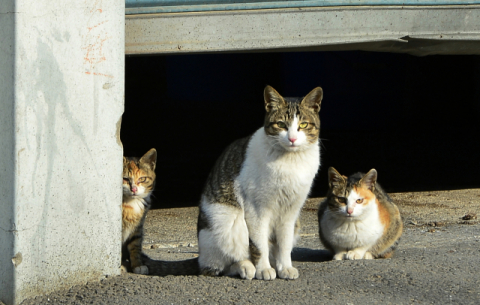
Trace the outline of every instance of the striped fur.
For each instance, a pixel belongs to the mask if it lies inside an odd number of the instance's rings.
[[[122,266],[129,271],[141,274],[148,274],[148,267],[142,263],[142,254],[143,226],[146,215],[150,207],[150,198],[155,185],[155,170],[157,154],[155,149],[151,148],[141,159],[124,157],[123,162],[123,190],[122,213]]]
[[[318,213],[320,239],[323,245],[334,254],[334,260],[385,258],[391,257],[397,245],[403,230],[403,225],[398,208],[377,182],[377,173],[374,168],[366,174],[357,173],[349,177],[341,176],[332,166],[329,170],[329,181],[330,187],[327,197],[320,205]]]
[[[268,85],[264,92],[266,113],[264,125],[251,136],[234,142],[224,151],[213,168],[208,178],[201,198],[198,222],[199,260],[200,273],[204,275],[238,275],[242,278],[272,280],[278,277],[292,279],[298,278],[298,270],[291,265],[291,251],[298,236],[299,226],[298,218],[320,164],[319,140],[320,122],[318,113],[323,94],[321,88],[316,88],[303,99],[284,98]]]

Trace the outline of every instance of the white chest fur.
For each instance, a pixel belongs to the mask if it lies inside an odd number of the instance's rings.
[[[314,143],[300,151],[290,152],[281,149],[274,149],[262,127],[253,135],[246,152],[246,158],[239,176],[236,181],[237,189],[237,196],[244,207],[246,214],[255,214],[259,216],[264,213],[281,215],[283,212],[277,213],[280,208],[284,213],[292,209],[297,213],[309,193],[312,183],[320,165],[320,154],[318,142]]]
[[[368,248],[374,245],[383,234],[384,226],[380,221],[378,209],[374,208],[374,209],[369,210],[368,214],[360,220],[349,219],[342,216],[336,215],[327,209],[320,221],[321,228],[326,239],[339,250],[346,251],[358,248]]]

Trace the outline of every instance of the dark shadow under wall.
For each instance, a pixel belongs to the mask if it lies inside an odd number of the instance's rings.
[[[375,167],[379,173],[379,181],[389,192],[451,189],[480,187],[480,159],[478,155],[480,104],[478,97],[480,83],[478,56],[442,56],[416,57],[400,54],[361,52],[312,52],[305,53],[211,54],[203,55],[127,57],[125,111],[122,123],[121,136],[126,156],[140,156],[153,146],[158,150],[156,200],[154,207],[193,205],[197,203],[205,180],[213,164],[224,148],[235,139],[251,134],[264,123],[263,89],[268,83],[285,96],[303,96],[317,86],[321,86],[325,92],[321,110],[322,166],[312,191],[312,196],[324,196],[327,188],[326,170],[332,165],[345,175]]]

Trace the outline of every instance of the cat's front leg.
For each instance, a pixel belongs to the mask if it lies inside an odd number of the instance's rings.
[[[368,248],[357,248],[353,250],[347,252],[345,256],[345,259],[350,260],[355,260],[364,259],[367,252]],[[368,255],[367,256],[368,258]]]
[[[367,251],[364,256],[364,259],[374,259],[374,257],[371,252],[369,252]]]
[[[272,268],[268,261],[268,257],[266,261],[259,262],[256,267],[255,277],[258,279],[263,280],[274,280],[276,277],[276,272],[274,268]]]
[[[273,280],[276,278],[276,274],[275,270],[271,267],[269,259],[269,243],[268,239],[269,233],[269,225],[267,221],[259,220],[260,225],[256,226],[255,228],[249,229],[251,238],[250,243],[251,255],[254,262],[256,268],[255,277],[262,280]]]
[[[138,227],[134,235],[128,242],[127,249],[128,249],[131,266],[133,273],[147,275],[148,273],[148,267],[144,265],[141,257],[142,249],[143,232]]]
[[[295,222],[291,223],[285,223],[276,228],[275,232],[277,244],[275,253],[276,263],[276,267],[279,277],[283,279],[296,279],[299,277],[299,273],[297,269],[292,266],[291,257],[291,253],[294,245],[295,239],[294,235],[295,227]]]
[[[345,251],[339,251],[341,252],[336,252],[333,257],[333,260],[345,260],[346,258],[345,259],[347,252]]]
[[[335,247],[334,245],[333,249],[334,257],[333,255],[333,260],[344,260],[346,259],[346,255],[347,253],[346,249],[345,249],[341,247]]]
[[[254,265],[253,264],[250,260],[242,260],[242,261],[235,263],[230,267],[228,273],[227,271],[227,275],[236,275],[238,274],[241,278],[249,280],[253,279],[256,270]]]

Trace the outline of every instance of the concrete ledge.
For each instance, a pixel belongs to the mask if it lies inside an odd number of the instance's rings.
[[[355,50],[399,52],[417,55],[444,54],[480,54],[480,5],[464,5],[460,6],[393,6],[305,8],[208,12],[127,15],[125,20],[126,28],[126,54],[171,54],[217,52],[276,51],[312,51]]]

